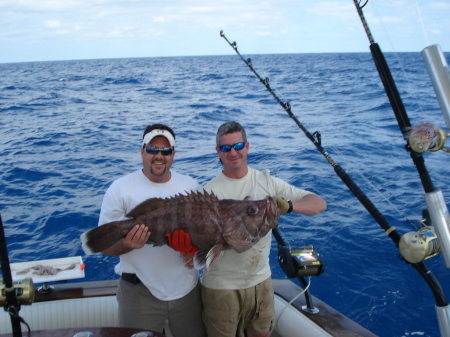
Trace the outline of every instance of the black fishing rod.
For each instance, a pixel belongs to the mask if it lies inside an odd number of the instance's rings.
[[[1,214],[0,215],[0,259],[3,277],[4,289],[6,299],[4,307],[4,310],[10,314],[12,329],[13,337],[22,337],[21,325],[21,319],[19,316],[20,304],[16,294],[12,279],[9,261],[6,242]]]
[[[409,118],[387,63],[379,45],[375,42],[363,13],[362,8],[367,4],[368,0],[361,6],[359,0],[353,0],[367,36],[370,43],[370,50],[375,64],[396,118],[398,125],[403,136],[406,141],[406,150],[408,151],[419,174],[425,193],[433,192],[435,190],[433,184],[425,166],[425,162],[422,154],[412,150],[407,140],[407,133],[411,125]]]
[[[389,100],[401,132],[407,143],[405,147],[409,153],[416,167],[420,177],[424,191],[427,193],[435,191],[433,184],[426,168],[424,159],[421,153],[414,152],[409,145],[406,135],[411,125],[409,118],[387,63],[379,45],[375,42],[363,13],[362,8],[367,4],[368,0],[361,6],[359,0],[353,0],[359,16],[363,25],[365,31],[370,43],[370,50],[375,64],[380,77]],[[419,273],[427,283],[432,291],[436,301],[437,306],[444,306],[449,305],[438,281],[421,261],[420,263],[411,264]]]
[[[245,60],[238,51],[236,42],[230,43],[230,42],[221,30],[220,36],[224,38],[261,82],[299,127],[304,132],[307,137],[316,147],[334,169],[336,173],[361,203],[380,225],[385,230],[387,235],[393,240],[397,247],[400,240],[400,236],[394,227],[391,227],[389,223],[373,204],[370,200],[351,178],[330,156],[327,152],[321,145],[321,135],[317,131],[311,134],[309,132],[291,111],[291,107],[289,102],[283,103],[270,87],[269,80],[267,77],[263,80],[252,66],[251,58]]]
[[[262,79],[260,75],[254,69],[250,58],[244,59],[238,50],[236,42],[231,43],[226,37],[222,30],[219,35],[224,38],[242,60],[256,76],[265,87],[305,134],[310,141],[315,145],[317,149],[334,169],[336,173],[369,213],[393,241],[398,248],[401,237],[397,232],[395,227],[391,227],[388,221],[379,211],[371,201],[359,187],[345,171],[344,169],[335,162],[321,145],[321,134],[317,131],[312,134],[307,130],[291,111],[291,107],[289,102],[283,103],[270,87],[268,78]],[[419,273],[429,286],[435,298],[437,306],[446,306],[448,303],[445,298],[442,288],[437,280],[432,273],[428,269],[423,262],[411,264]],[[404,263],[410,263],[403,258]]]

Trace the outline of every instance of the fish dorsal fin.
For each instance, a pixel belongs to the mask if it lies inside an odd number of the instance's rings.
[[[171,205],[178,204],[182,204],[196,202],[217,202],[218,200],[217,196],[213,192],[210,194],[205,191],[201,192],[199,191],[195,191],[187,192],[186,190],[187,195],[178,194],[173,197],[169,198],[151,198],[144,201],[137,206],[128,213],[125,217],[131,218],[135,218],[147,212],[155,211],[167,205],[169,201]]]
[[[144,213],[154,211],[164,206],[165,202],[167,202],[168,201],[162,198],[151,198],[144,201],[131,210],[127,215],[126,213],[126,217],[131,218],[135,218]]]

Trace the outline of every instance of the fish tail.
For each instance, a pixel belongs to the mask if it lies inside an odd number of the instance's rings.
[[[121,229],[121,224],[125,221],[116,221],[114,222],[108,223],[92,229],[84,233],[80,237],[82,244],[82,248],[86,254],[92,254],[99,253],[105,250],[110,247],[123,238],[123,233]]]

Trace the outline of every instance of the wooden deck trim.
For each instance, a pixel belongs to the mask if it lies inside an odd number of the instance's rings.
[[[118,280],[111,280],[107,281],[84,282],[63,284],[51,285],[55,289],[50,293],[40,293],[36,290],[34,302],[42,302],[58,300],[71,299],[106,296],[116,296],[117,291]]]

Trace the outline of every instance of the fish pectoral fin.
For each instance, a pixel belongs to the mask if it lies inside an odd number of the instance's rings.
[[[193,259],[194,263],[194,267],[196,270],[200,270],[206,266],[208,250],[200,250],[196,252]]]
[[[224,245],[223,243],[218,243],[210,249],[207,255],[206,268],[209,268],[210,266],[215,260],[223,255],[223,253],[222,249]]]
[[[220,257],[223,253],[222,249],[224,245],[223,243],[219,243],[215,245],[209,250],[201,250],[197,252],[196,253],[194,257],[194,268],[198,270],[199,270],[205,267],[208,268],[216,259]]]

